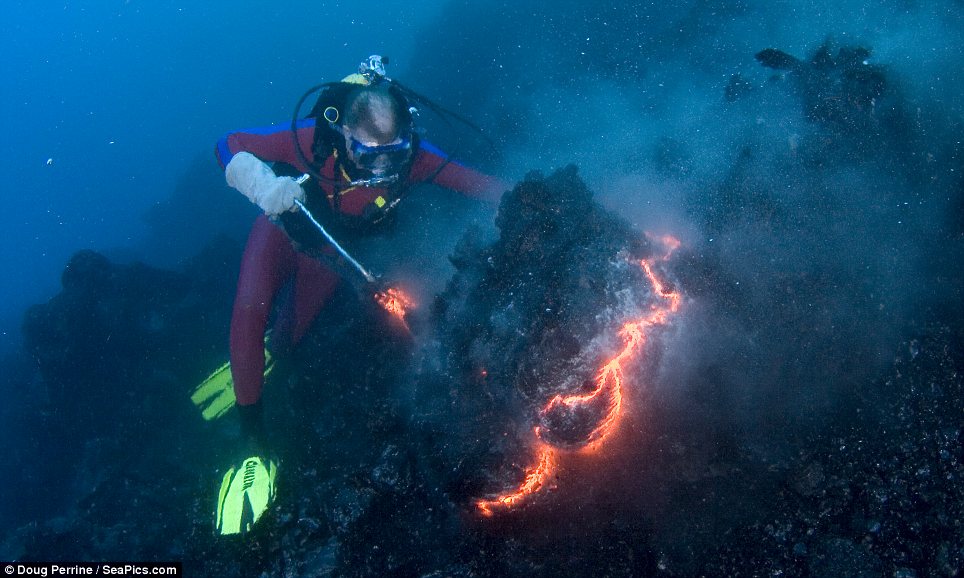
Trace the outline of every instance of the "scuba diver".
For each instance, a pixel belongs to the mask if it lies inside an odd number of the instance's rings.
[[[291,124],[231,132],[218,141],[215,153],[229,183],[264,211],[254,222],[242,258],[230,329],[230,362],[201,384],[193,397],[196,404],[216,402],[204,409],[207,420],[222,414],[236,401],[247,458],[224,474],[217,509],[217,533],[224,535],[249,532],[274,498],[277,462],[269,457],[260,399],[264,380],[272,365],[269,351],[285,351],[297,345],[338,287],[341,277],[330,263],[340,253],[372,280],[334,239],[369,234],[382,229],[392,219],[393,210],[418,183],[431,183],[478,199],[495,201],[508,187],[501,181],[457,163],[422,138],[416,130],[414,116],[417,104],[465,121],[385,76],[384,59],[373,55],[361,64],[358,74],[312,88],[299,101]],[[266,328],[277,296],[287,284],[291,287],[289,306],[280,309],[266,350]],[[307,117],[299,118],[304,100],[319,90],[317,102]]]

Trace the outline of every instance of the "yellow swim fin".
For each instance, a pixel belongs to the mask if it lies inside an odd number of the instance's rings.
[[[275,480],[277,472],[277,465],[275,461],[257,456],[246,458],[238,467],[231,467],[224,475],[219,493],[216,516],[216,528],[219,535],[243,534],[249,532],[274,500],[276,492]]]
[[[218,418],[225,414],[236,404],[230,362],[226,362],[210,375],[195,388],[191,395],[191,400],[200,411],[204,419],[210,421]],[[274,361],[266,348],[265,351],[265,366],[264,377],[267,378],[274,366]]]

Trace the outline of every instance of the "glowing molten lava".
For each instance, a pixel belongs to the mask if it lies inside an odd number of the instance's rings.
[[[637,355],[646,341],[648,331],[651,326],[667,324],[670,315],[678,311],[681,303],[681,295],[675,291],[668,290],[653,270],[654,262],[667,260],[680,245],[679,241],[669,235],[658,239],[667,249],[665,254],[658,258],[641,260],[640,264],[656,295],[662,299],[662,303],[653,305],[643,317],[624,324],[619,333],[624,345],[618,353],[603,365],[597,373],[591,391],[585,394],[555,395],[539,413],[541,426],[533,428],[538,441],[538,464],[527,472],[524,480],[517,490],[494,498],[477,500],[476,505],[483,516],[491,516],[499,510],[506,511],[517,505],[546,486],[555,469],[557,460],[553,448],[571,451],[597,445],[615,430],[622,413],[623,403],[622,393],[625,364]],[[588,431],[580,431],[575,425],[584,422],[587,416],[594,418]],[[576,430],[576,437],[571,433]]]
[[[553,451],[545,445],[541,450],[538,465],[534,468],[528,471],[523,482],[515,492],[501,496],[491,500],[479,500],[476,505],[484,516],[492,516],[497,508],[510,508],[523,500],[527,496],[541,490],[546,484],[555,467]]]
[[[400,320],[406,329],[409,329],[405,319],[407,311],[415,305],[413,300],[401,290],[396,288],[389,288],[386,290],[375,294],[374,300],[393,316]]]

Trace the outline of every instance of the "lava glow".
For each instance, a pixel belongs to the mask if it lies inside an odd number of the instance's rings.
[[[374,300],[393,316],[400,320],[404,327],[408,330],[408,326],[405,319],[408,309],[414,306],[414,301],[406,294],[399,289],[393,287],[381,292],[375,294]]]
[[[540,450],[540,455],[538,465],[528,471],[523,482],[515,492],[497,497],[491,500],[479,500],[476,505],[484,516],[492,516],[498,508],[508,509],[519,503],[529,495],[536,493],[544,487],[555,468],[554,453],[547,445]]]
[[[557,463],[556,451],[575,451],[585,448],[598,448],[600,443],[615,430],[622,414],[624,366],[641,351],[646,341],[649,328],[667,323],[670,315],[678,311],[681,304],[681,296],[678,292],[669,290],[654,272],[654,262],[667,260],[680,245],[678,240],[668,235],[658,239],[667,249],[661,257],[641,260],[640,264],[656,295],[662,299],[661,303],[652,305],[649,311],[642,317],[624,324],[619,333],[623,343],[622,349],[602,366],[595,376],[593,389],[588,393],[576,395],[556,395],[540,411],[540,425],[534,428],[538,449],[538,464],[528,470],[523,482],[515,491],[490,499],[477,500],[476,505],[482,515],[491,516],[498,511],[508,511],[545,487],[555,471]],[[569,441],[563,445],[559,442],[560,436],[553,434],[552,425],[572,423],[574,417],[587,412],[598,417],[591,429],[576,442]]]

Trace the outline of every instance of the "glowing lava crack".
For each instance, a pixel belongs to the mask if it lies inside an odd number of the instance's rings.
[[[662,303],[653,305],[645,316],[624,324],[619,333],[624,343],[622,350],[601,367],[594,380],[594,388],[588,393],[577,395],[556,395],[540,411],[540,425],[534,428],[537,443],[538,464],[528,470],[523,481],[515,491],[489,499],[479,499],[475,504],[483,515],[490,516],[499,511],[507,511],[518,505],[547,485],[556,468],[557,452],[577,450],[602,441],[615,430],[623,410],[622,397],[624,366],[641,351],[646,341],[649,328],[667,323],[670,315],[678,311],[682,299],[678,292],[668,290],[653,270],[655,261],[666,261],[679,246],[679,241],[669,235],[659,239],[666,247],[666,253],[658,258],[641,260],[640,264],[656,295],[661,299]],[[574,441],[571,436],[556,433],[554,429],[578,422],[585,415],[599,416],[590,431],[583,433]]]

